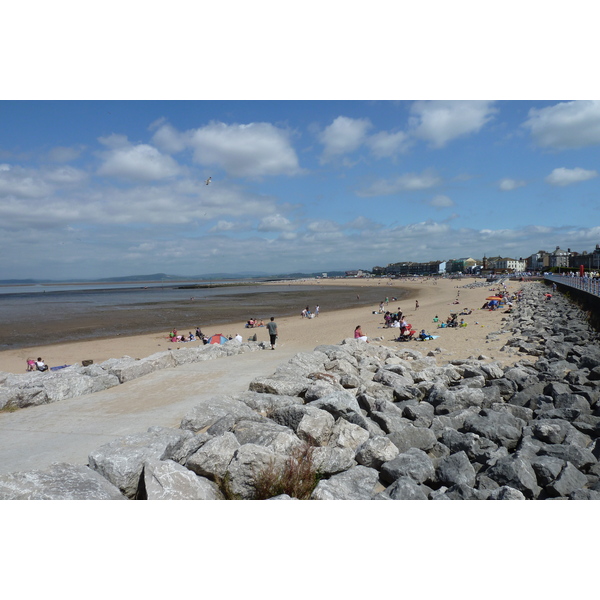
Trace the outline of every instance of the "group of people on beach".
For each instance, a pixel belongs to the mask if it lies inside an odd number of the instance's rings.
[[[45,363],[41,357],[38,357],[36,361],[32,358],[27,358],[26,362],[27,366],[26,371],[39,371],[44,372],[49,370],[49,367]]]
[[[177,329],[173,329],[169,334],[169,341],[177,343],[182,342],[190,342],[199,340],[206,344],[208,343],[208,339],[201,331],[199,327],[197,327],[195,333],[190,331],[187,336],[183,334],[178,333]]]
[[[311,312],[309,307],[308,305],[302,310],[301,314],[301,318],[307,318],[311,319],[319,316],[320,307],[317,304],[315,307],[314,312]]]
[[[247,322],[245,326],[245,328],[247,328],[264,327],[264,323],[262,319],[250,318]]]

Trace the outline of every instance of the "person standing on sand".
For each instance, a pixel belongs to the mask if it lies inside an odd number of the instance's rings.
[[[417,299],[415,302],[415,309],[416,311],[419,307],[419,303]]]
[[[271,349],[274,350],[275,348],[278,335],[277,325],[274,320],[274,317],[271,317],[269,323],[267,323],[267,327],[270,337]]]
[[[320,308],[319,305],[316,305],[314,314],[316,318],[317,317],[319,316],[319,312]]]

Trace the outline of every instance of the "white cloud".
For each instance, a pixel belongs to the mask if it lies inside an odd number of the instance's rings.
[[[126,179],[142,181],[150,181],[168,178],[178,174],[180,170],[176,162],[169,156],[161,154],[156,148],[146,144],[134,146],[118,145],[105,154],[103,163],[98,170],[98,175],[113,176]]]
[[[555,105],[541,109],[531,108],[528,114],[528,120],[522,125],[530,129],[532,137],[538,146],[559,149],[567,149],[580,148],[593,145],[600,144],[600,101],[582,101],[562,102]]]
[[[387,180],[383,179],[376,181],[366,189],[357,191],[357,195],[361,197],[369,197],[396,194],[401,192],[427,189],[441,184],[441,178],[435,174],[433,170],[429,169],[420,174],[412,173],[408,173],[400,176],[392,180]]]
[[[409,120],[413,135],[418,138],[429,141],[433,147],[440,148],[446,145],[449,141],[462,136],[478,132],[485,124],[491,120],[497,111],[492,102],[484,101],[417,101],[411,107],[412,116]]]
[[[194,150],[194,160],[203,165],[212,165],[222,168],[232,176],[256,178],[269,175],[295,175],[301,172],[296,153],[290,142],[290,133],[269,123],[229,124],[218,122],[211,123],[190,133],[190,144]]]
[[[597,170],[586,170],[578,167],[573,169],[559,168],[554,169],[550,175],[545,178],[546,182],[555,186],[565,186],[592,179],[598,176]]]
[[[359,148],[361,144],[365,141],[367,131],[373,126],[368,119],[354,119],[343,116],[339,116],[319,134],[319,141],[324,145],[324,150],[320,160],[323,165],[334,157],[352,152]]]
[[[308,224],[307,229],[310,231],[317,233],[336,232],[340,230],[340,226],[338,223],[328,220],[320,220],[318,221],[314,221]]]
[[[182,133],[178,131],[168,123],[166,123],[159,127],[152,138],[152,143],[165,152],[170,153],[177,153],[183,151],[190,143],[190,133]]]
[[[518,188],[526,185],[526,182],[522,180],[516,180],[508,178],[504,178],[499,182],[498,186],[501,191],[511,191]]]
[[[40,175],[37,171],[19,166],[14,166],[3,164],[0,168],[0,198],[3,196],[13,197],[19,199],[33,199],[42,198],[52,193],[52,188]]]
[[[87,178],[87,174],[83,171],[70,166],[65,166],[59,168],[48,170],[44,175],[46,180],[59,185],[67,185],[80,183]]]
[[[448,196],[442,195],[437,195],[429,201],[430,205],[437,208],[445,208],[454,206],[455,204]]]
[[[273,214],[263,218],[258,226],[258,230],[264,232],[277,232],[290,231],[294,229],[293,224],[286,218],[279,214]]]
[[[394,133],[382,131],[367,138],[366,143],[369,147],[373,155],[377,158],[391,157],[397,154],[406,152],[410,146],[409,136],[405,133],[401,131]]]

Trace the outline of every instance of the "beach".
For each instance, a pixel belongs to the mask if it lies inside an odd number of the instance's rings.
[[[141,358],[169,349],[199,345],[203,342],[170,343],[168,333],[173,328],[186,335],[199,325],[205,334],[242,335],[245,341],[255,335],[258,341],[269,342],[267,327],[245,328],[247,319],[253,317],[264,318],[265,325],[269,316],[274,316],[278,326],[278,350],[307,352],[322,344],[337,344],[353,335],[355,327],[359,324],[371,342],[397,347],[401,345],[426,353],[437,348],[442,350],[435,356],[439,365],[452,360],[482,355],[503,365],[513,363],[520,356],[499,351],[508,338],[508,332],[486,340],[487,335],[504,329],[505,310],[490,311],[480,308],[498,284],[468,287],[483,280],[464,277],[460,279],[354,279],[293,281],[293,285],[302,287],[307,293],[294,293],[288,297],[275,299],[264,307],[263,315],[244,310],[244,318],[224,320],[223,314],[240,315],[240,310],[234,306],[226,306],[213,321],[209,313],[198,324],[192,315],[177,311],[169,315],[169,325],[163,331],[136,335],[113,335],[109,337],[23,347],[0,352],[0,372],[25,373],[27,358],[41,356],[50,367],[74,364],[88,359],[97,364],[109,359],[125,356]],[[422,329],[438,338],[424,341],[396,342],[398,328],[384,328],[383,314],[378,313],[380,301],[390,300],[384,309],[395,312],[399,307],[418,334]],[[433,320],[435,316],[444,322],[451,312],[459,312],[466,308],[472,309],[471,315],[459,316],[467,322],[467,327],[441,328]],[[310,319],[302,318],[300,313],[307,304],[313,312],[316,304],[320,305],[320,316]],[[512,293],[528,283],[507,280],[507,290]],[[77,327],[94,329],[93,319],[77,323]],[[137,318],[149,320],[155,314],[137,310]],[[324,285],[333,290],[331,294],[324,293]]]

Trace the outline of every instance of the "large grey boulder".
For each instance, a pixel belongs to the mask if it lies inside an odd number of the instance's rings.
[[[323,446],[321,447],[313,447],[311,450],[313,464],[316,472],[325,477],[327,477],[347,470],[356,465],[355,452],[352,448],[347,448]]]
[[[245,499],[252,499],[256,497],[256,486],[258,479],[266,473],[274,477],[283,470],[288,458],[281,454],[275,452],[267,447],[254,444],[245,444],[236,450],[227,470],[228,485],[230,492],[234,498]]]
[[[377,470],[371,468],[358,465],[342,473],[333,476],[329,479],[320,481],[312,493],[311,499],[320,500],[370,500],[374,496],[378,482],[378,474]]]
[[[187,454],[195,450],[195,444],[205,441],[187,431],[157,427],[149,429],[146,433],[121,437],[91,452],[88,458],[90,467],[99,473],[123,492],[127,496],[131,498],[135,497],[137,493],[144,462],[152,458],[160,460],[173,459],[177,461],[183,461],[187,458]]]
[[[249,391],[286,396],[303,396],[310,385],[312,381],[306,377],[300,376],[286,376],[282,375],[278,377],[274,376],[270,377],[259,377],[254,379],[249,386]]]
[[[446,486],[450,487],[454,485],[466,485],[470,487],[474,487],[476,478],[476,473],[467,455],[463,450],[446,457],[439,460],[435,472],[436,478],[438,482]]]
[[[126,499],[119,489],[98,473],[86,466],[76,465],[65,463],[54,463],[46,470],[37,470],[26,472],[18,472],[0,475],[0,500],[122,500]]]
[[[358,425],[349,422],[342,418],[339,418],[335,423],[329,439],[329,445],[333,447],[346,448],[350,448],[354,450],[369,439],[369,432]]]
[[[435,433],[431,429],[420,427],[415,427],[411,422],[408,425],[399,431],[394,431],[388,434],[387,438],[398,448],[400,452],[404,452],[412,448],[416,448],[424,451],[428,451],[433,447],[437,440]]]
[[[143,480],[146,500],[218,500],[225,499],[216,484],[203,477],[198,476],[188,469],[171,460],[161,461],[150,459],[144,463]]]
[[[254,444],[271,448],[274,452],[287,455],[291,454],[294,450],[302,447],[303,443],[294,432],[292,429],[278,424],[272,421],[260,422],[242,419],[235,424],[233,432],[241,446],[248,444]]]
[[[243,403],[249,408],[265,416],[270,416],[272,412],[286,406],[295,405],[301,405],[305,402],[298,396],[284,396],[275,394],[261,393],[251,391],[247,391],[235,396],[235,399]]]
[[[412,477],[416,482],[421,483],[434,480],[435,474],[435,469],[431,459],[424,451],[414,448],[412,448],[400,454],[393,459],[382,464],[381,469],[381,475],[382,479],[388,482],[393,482],[401,477]]]
[[[235,435],[231,431],[206,442],[201,448],[187,459],[185,466],[198,475],[206,477],[214,480],[223,480],[225,476],[230,463],[235,453],[239,449],[240,444]]]
[[[399,454],[399,450],[387,437],[381,436],[374,436],[367,440],[357,448],[355,457],[357,462],[361,465],[378,469],[386,462],[393,460]]]
[[[326,411],[310,405],[292,405],[276,409],[271,413],[270,418],[277,423],[288,426],[295,431],[297,436],[301,439],[312,445],[319,446],[323,446],[328,443],[335,423],[334,417]]]
[[[537,483],[537,479],[530,462],[519,456],[513,454],[499,459],[493,466],[486,470],[485,474],[489,477],[497,482],[500,486],[509,486],[523,493],[527,499],[537,498],[541,490]]]
[[[349,422],[354,423],[366,429],[367,425],[357,400],[352,394],[345,390],[336,392],[312,402],[311,406],[324,410],[330,413],[333,417],[337,419],[341,417]]]
[[[568,496],[575,491],[583,488],[587,485],[588,481],[586,476],[569,462],[567,462],[565,466],[557,478],[546,486],[545,490],[552,495],[559,496]]]
[[[220,419],[228,415],[233,416],[236,422],[243,419],[264,422],[265,418],[247,406],[242,402],[233,397],[226,396],[224,397],[214,397],[202,402],[189,411],[182,420],[180,425],[181,429],[189,430],[195,432],[200,432],[205,431]]]
[[[412,477],[406,476],[400,477],[383,492],[377,496],[377,499],[383,499],[387,498],[393,500],[426,500],[428,499],[427,495],[423,489]]]

